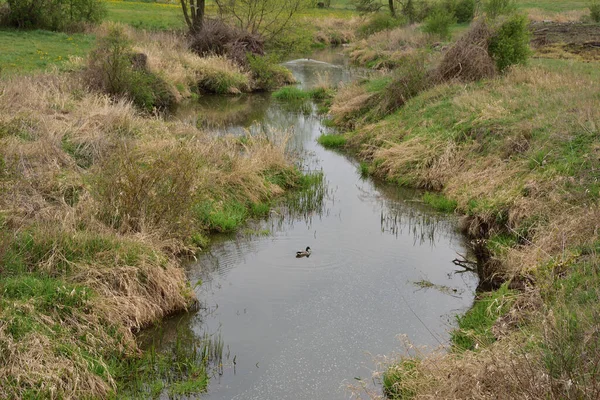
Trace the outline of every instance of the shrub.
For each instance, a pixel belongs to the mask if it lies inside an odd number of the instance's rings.
[[[425,19],[423,27],[423,31],[429,34],[437,36],[442,40],[450,38],[450,26],[456,22],[456,17],[452,14],[445,11],[441,8],[437,8],[432,14]]]
[[[455,5],[454,9],[454,13],[456,17],[458,23],[466,23],[472,21],[474,17],[475,11],[475,0],[458,0]]]
[[[486,0],[483,4],[483,9],[488,16],[493,19],[501,15],[509,14],[516,10],[516,5],[515,0]]]
[[[210,55],[226,55],[241,65],[247,65],[247,53],[258,55],[264,55],[264,40],[259,34],[253,34],[241,29],[230,26],[219,20],[211,19],[206,19],[203,25],[202,31],[193,36],[190,43],[190,49],[197,54],[201,56]]]
[[[248,66],[252,75],[253,81],[253,88],[256,90],[263,90],[268,91],[288,84],[295,83],[295,80],[291,72],[286,68],[276,63],[272,57],[248,54]]]
[[[197,167],[197,156],[183,145],[172,148],[144,150],[125,145],[118,146],[107,159],[103,160],[93,172],[91,181],[92,192],[100,201],[99,218],[109,225],[121,231],[141,231],[150,227],[162,228],[174,236],[185,236],[191,231],[192,217],[192,206],[196,197],[193,184]]]
[[[599,0],[595,0],[591,2],[590,1],[589,7],[588,5],[590,12],[590,16],[593,22],[600,23],[600,2]]]
[[[358,35],[365,37],[371,35],[378,32],[395,28],[405,24],[407,22],[403,19],[393,17],[386,13],[377,13],[370,18],[365,24],[361,25],[358,29]]]
[[[169,108],[176,100],[168,84],[161,78],[146,69],[146,56],[142,54],[133,54],[130,42],[122,30],[113,27],[106,36],[100,39],[97,47],[90,55],[88,66],[85,72],[85,77],[89,85],[94,88],[113,96],[123,96],[132,100],[138,107],[150,111],[154,108]]]
[[[9,11],[5,21],[10,25],[20,28],[34,28],[56,30],[62,30],[69,29],[81,22],[97,23],[101,21],[106,14],[106,7],[104,2],[99,0],[72,0],[68,1],[56,0],[7,0]]]
[[[496,32],[490,40],[488,48],[489,53],[495,61],[497,67],[500,72],[504,71],[513,64],[525,64],[530,53],[529,43],[530,41],[530,32],[528,28],[528,24],[527,17],[523,15],[515,15],[508,19],[500,25]]]
[[[483,20],[475,22],[469,31],[460,38],[456,42],[444,55],[437,69],[438,78],[445,81],[456,79],[468,82],[475,81],[485,78],[492,77],[496,74],[496,67],[494,61],[488,52],[488,43],[493,33],[486,22]]]
[[[425,57],[421,54],[409,57],[406,57],[395,71],[395,76],[379,96],[379,112],[385,115],[397,109],[402,106],[409,100],[421,92],[429,87],[430,83],[425,63]]]
[[[354,4],[357,11],[362,14],[370,13],[379,11],[383,6],[383,5],[378,2],[374,0],[354,0]]]

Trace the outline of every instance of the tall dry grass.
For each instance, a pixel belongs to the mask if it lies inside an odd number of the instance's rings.
[[[293,170],[285,154],[285,139],[249,138],[242,146],[236,138],[215,138],[183,122],[168,122],[141,114],[128,102],[89,92],[76,75],[46,74],[11,78],[0,82],[0,243],[0,257],[10,256],[13,261],[0,268],[9,281],[0,281],[0,286],[13,285],[30,278],[51,285],[59,281],[70,287],[62,301],[81,298],[73,308],[44,310],[33,306],[44,299],[25,297],[6,303],[0,313],[0,348],[4,358],[0,366],[0,380],[12,383],[0,386],[0,398],[18,398],[28,391],[55,398],[107,397],[116,388],[108,368],[99,368],[108,356],[123,357],[137,352],[132,332],[193,304],[194,296],[175,255],[197,248],[189,238],[207,228],[195,216],[194,205],[201,201],[222,202],[233,198],[241,203],[264,201],[282,193],[284,189],[266,179],[267,174]],[[30,307],[32,331],[19,337],[12,331]],[[173,71],[173,80],[186,78],[187,71]],[[155,61],[150,50],[150,63],[165,63],[164,59]],[[58,346],[67,346],[71,351],[58,351]]]
[[[420,49],[424,47],[431,39],[421,31],[417,25],[408,25],[410,26],[401,27],[376,33],[367,38],[352,44],[349,48],[348,52],[350,59],[355,65],[366,66],[377,69],[391,69],[395,67],[397,63],[407,56],[412,56]]]

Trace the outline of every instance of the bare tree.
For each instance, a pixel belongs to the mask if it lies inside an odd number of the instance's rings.
[[[220,16],[225,19],[229,19],[240,28],[254,34],[260,34],[269,39],[273,38],[282,33],[289,25],[294,15],[301,10],[309,6],[310,1],[306,0],[215,0]]]
[[[185,20],[189,30],[192,33],[198,33],[202,30],[203,26],[205,11],[205,0],[180,0]]]

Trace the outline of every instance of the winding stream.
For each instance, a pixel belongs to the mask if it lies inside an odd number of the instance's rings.
[[[369,381],[374,367],[373,356],[390,353],[400,348],[399,334],[405,334],[415,344],[435,347],[448,342],[455,315],[466,310],[472,303],[477,278],[466,274],[453,274],[452,258],[465,251],[464,238],[458,233],[453,219],[433,212],[419,202],[419,194],[361,178],[355,161],[336,152],[326,150],[316,143],[316,138],[326,129],[316,112],[295,112],[265,93],[240,97],[205,97],[179,114],[180,118],[193,119],[218,133],[258,129],[268,126],[293,131],[293,146],[304,151],[305,169],[323,170],[328,192],[322,210],[314,214],[282,219],[275,214],[256,229],[270,230],[270,235],[239,235],[218,240],[187,269],[191,282],[204,281],[196,290],[203,309],[170,319],[154,335],[171,336],[182,327],[195,335],[220,335],[224,346],[223,370],[211,377],[206,399],[283,400],[348,399],[346,384],[359,377]],[[285,63],[306,89],[323,80],[335,83],[350,79],[352,75],[343,58],[331,50],[308,58]],[[314,253],[308,258],[295,259],[295,252],[309,245]],[[418,286],[420,280],[444,286],[446,290]]]

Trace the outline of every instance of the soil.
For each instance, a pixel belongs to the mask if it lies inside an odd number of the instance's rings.
[[[600,25],[596,24],[568,23],[561,23],[548,22],[544,23],[532,23],[531,28],[533,37],[531,43],[534,49],[543,54],[552,53],[548,50],[560,50],[565,53],[578,56],[586,60],[600,60]],[[556,51],[552,51],[555,55]]]

